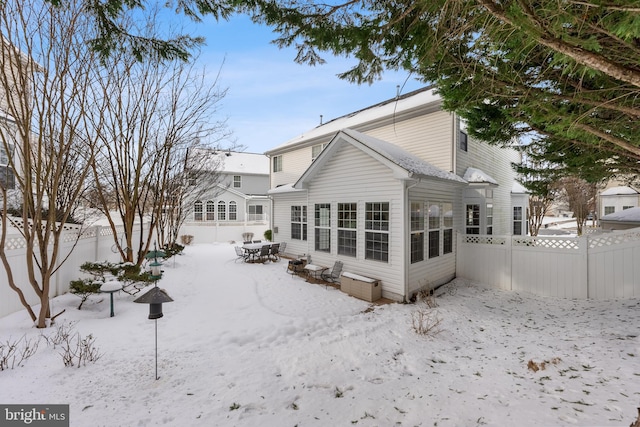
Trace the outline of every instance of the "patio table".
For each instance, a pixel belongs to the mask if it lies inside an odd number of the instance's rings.
[[[247,243],[242,246],[242,248],[245,252],[247,255],[247,261],[252,262],[254,262],[252,260],[256,258],[256,256],[260,251],[262,247],[266,245],[270,246],[275,243],[271,242],[263,242],[259,243]]]
[[[309,279],[310,276],[316,280],[319,280],[321,277],[323,272],[328,269],[328,267],[317,265],[312,264],[308,264],[304,266],[304,270],[306,270]]]

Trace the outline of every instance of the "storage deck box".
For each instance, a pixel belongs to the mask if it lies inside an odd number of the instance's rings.
[[[357,298],[372,302],[381,298],[382,294],[381,284],[379,280],[347,272],[344,272],[341,277],[341,291]]]

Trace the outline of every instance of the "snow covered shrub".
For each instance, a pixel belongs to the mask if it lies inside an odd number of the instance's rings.
[[[77,333],[73,336],[67,336],[66,341],[63,341],[61,345],[62,351],[60,354],[62,357],[64,365],[68,367],[71,366],[86,366],[86,362],[96,362],[102,355],[95,346],[95,338],[91,333],[82,339],[81,334]]]
[[[100,288],[103,282],[98,281],[91,279],[79,279],[70,282],[70,292],[75,295],[81,298],[81,301],[77,309],[80,310],[85,301],[92,295],[100,292]]]
[[[91,333],[84,338],[77,332],[73,333],[74,323],[64,323],[56,328],[56,332],[49,336],[43,336],[48,344],[55,347],[60,346],[61,350],[60,354],[65,366],[86,366],[86,362],[96,362],[102,355],[95,346],[95,338]]]
[[[13,369],[17,366],[19,367],[30,357],[35,354],[38,348],[39,340],[34,338],[28,339],[24,336],[16,341],[7,341],[3,343],[0,343],[0,372],[9,369]]]
[[[189,245],[192,243],[194,236],[192,235],[181,235],[180,238],[183,245]]]

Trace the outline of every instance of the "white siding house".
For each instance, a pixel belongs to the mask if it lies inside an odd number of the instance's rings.
[[[204,184],[211,186],[203,191],[197,190],[198,197],[190,201],[190,211],[185,222],[181,228],[180,234],[194,235],[194,242],[218,242],[241,241],[243,233],[249,232],[254,234],[254,239],[263,239],[264,232],[269,228],[271,207],[271,201],[267,194],[269,187],[269,159],[262,154],[223,151],[211,153],[207,163],[212,165],[212,173],[219,174],[214,184]],[[203,184],[195,182],[195,186]]]
[[[640,192],[634,188],[627,186],[615,186],[606,189],[600,193],[599,201],[601,211],[599,213],[599,217],[602,218],[606,215],[617,213],[630,208],[640,207]]]
[[[520,160],[516,150],[496,147],[468,138],[457,116],[441,110],[441,100],[432,88],[425,88],[328,122],[266,153],[271,158],[270,193],[273,204],[272,227],[275,241],[287,242],[287,254],[294,256],[311,254],[314,264],[332,265],[335,260],[343,261],[345,271],[381,280],[383,297],[399,300],[410,299],[420,288],[431,288],[453,279],[456,271],[456,234],[509,234],[514,231],[514,213],[524,214],[526,197],[517,199],[521,211],[515,210],[511,199],[516,176],[510,164]]]

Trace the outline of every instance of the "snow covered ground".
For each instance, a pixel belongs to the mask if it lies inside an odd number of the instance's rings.
[[[17,368],[0,371],[0,403],[70,404],[71,426],[476,426],[628,426],[636,419],[640,398],[640,300],[598,301],[561,300],[488,289],[458,279],[438,290],[435,309],[426,309],[424,304],[375,306],[332,289],[286,274],[286,261],[261,265],[236,263],[232,244],[201,244],[187,247],[184,254],[166,263],[160,284],[175,301],[164,305],[164,317],[158,320],[158,381],[155,377],[154,321],[147,319],[149,305],[131,303],[136,298],[123,293],[115,294],[115,317],[109,318],[109,296],[94,296],[78,311],[79,298],[69,294],[53,300],[53,313],[66,310],[57,320],[57,325],[71,325],[82,337],[92,334],[102,358],[79,368],[64,366],[59,345],[56,349],[42,338],[37,353]],[[0,344],[56,332],[56,327],[45,330],[33,329],[24,311],[0,319]],[[417,335],[412,328],[412,314],[421,311],[441,319],[440,332],[432,336]]]

